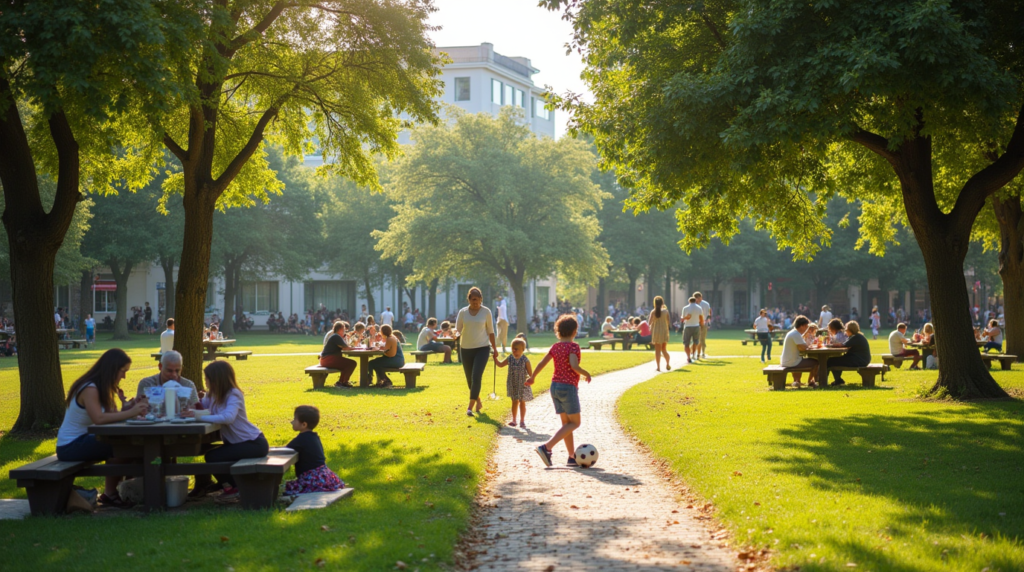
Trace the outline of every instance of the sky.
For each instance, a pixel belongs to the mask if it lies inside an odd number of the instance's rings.
[[[542,70],[533,76],[534,84],[540,87],[547,85],[560,94],[570,91],[583,94],[586,102],[592,99],[580,76],[584,66],[579,54],[566,55],[565,44],[571,39],[572,31],[571,23],[561,20],[561,13],[549,11],[538,6],[536,0],[433,0],[438,10],[432,15],[430,23],[442,28],[431,34],[436,46],[468,46],[491,42],[497,53],[511,57],[521,56],[529,58],[533,67]],[[556,138],[566,132],[567,113],[556,111]]]

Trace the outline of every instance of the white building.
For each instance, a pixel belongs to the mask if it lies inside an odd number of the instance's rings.
[[[555,137],[554,112],[545,109],[544,89],[534,85],[531,76],[538,72],[525,57],[505,57],[495,52],[492,44],[484,43],[479,46],[459,47],[439,47],[434,50],[448,54],[451,62],[443,68],[444,93],[437,100],[462,107],[472,113],[484,112],[497,115],[503,106],[512,105],[524,109],[524,118],[538,136]],[[294,282],[279,276],[267,276],[257,282],[243,282],[237,301],[259,328],[265,326],[269,313],[281,313],[286,317],[294,313],[302,317],[305,311],[323,306],[329,309],[341,309],[356,317],[367,300],[356,281],[312,269],[305,280]],[[146,301],[158,311],[164,307],[164,273],[160,265],[137,265],[128,282],[128,307],[143,306]],[[473,284],[466,281],[453,280],[439,288],[436,301],[438,318],[442,319],[465,305],[465,293]],[[115,315],[113,278],[108,269],[98,269],[97,276],[101,286],[94,288],[94,317],[99,321]],[[555,300],[557,280],[554,275],[546,279],[529,281],[525,289],[530,308],[543,308]],[[377,316],[389,305],[396,315],[409,300],[396,285],[386,284],[373,292]],[[207,314],[225,315],[222,278],[212,276],[207,296]],[[416,291],[413,307],[427,313],[427,294],[421,285]],[[507,291],[493,291],[492,295],[502,294],[508,299],[509,318],[516,319],[515,298]],[[317,154],[305,157],[305,165],[312,167],[320,166],[322,159]],[[409,143],[408,133],[402,133],[400,142]]]

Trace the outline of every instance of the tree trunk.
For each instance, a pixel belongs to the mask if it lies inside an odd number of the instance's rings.
[[[175,310],[176,316],[174,349],[183,355],[183,367],[182,376],[193,381],[199,389],[203,388],[202,362],[203,346],[202,341],[212,239],[214,206],[188,189],[189,182],[186,176],[186,189],[183,204],[185,216],[185,231],[177,284]]]
[[[175,288],[174,269],[176,262],[176,256],[160,256],[160,264],[163,270],[165,278],[165,303],[164,320],[174,317],[175,299]]]
[[[1024,218],[1020,198],[1015,195],[1002,200],[993,195],[993,206],[1000,230],[999,272],[1003,282],[1005,327],[1004,332],[1005,349],[1007,354],[1024,356]],[[982,312],[987,311],[987,303],[982,303]]]
[[[599,318],[606,315],[607,309],[607,286],[605,278],[599,278],[597,300],[597,312]]]
[[[126,261],[122,269],[116,259],[110,259],[108,263],[114,278],[117,290],[116,309],[114,324],[114,340],[129,340],[128,323],[128,294],[127,287],[133,264]]]
[[[648,308],[653,307],[653,303],[654,293],[653,289],[655,282],[653,276],[654,273],[653,266],[649,266],[645,274],[644,279],[646,292],[644,298],[645,304]]]
[[[436,308],[437,294],[437,290],[439,281],[436,277],[428,284],[428,318],[437,316]]]
[[[525,294],[523,272],[517,274],[506,274],[515,297],[516,309],[516,317],[517,315],[516,326],[517,334],[521,333],[528,334],[527,302]]]
[[[630,316],[635,312],[636,306],[636,284],[638,276],[638,273],[631,272],[627,267],[627,275],[629,282],[629,287],[627,293],[627,298],[626,302],[627,306],[627,312]]]
[[[224,315],[222,320],[220,329],[225,337],[230,337],[234,335],[233,318],[234,314],[236,291],[236,278],[239,271],[236,267],[236,260],[228,258],[224,265],[224,277],[225,281],[224,290]]]
[[[665,272],[665,280],[664,293],[663,298],[666,306],[671,312],[672,292],[672,288],[671,269],[666,267]]]
[[[368,311],[368,315],[376,315],[375,300],[372,291],[369,274],[364,275],[363,282],[366,295]]]
[[[84,335],[86,327],[85,322],[86,317],[92,314],[94,301],[92,288],[93,284],[93,273],[91,269],[82,271],[80,282],[80,303],[79,301],[81,319],[79,323],[81,333]]]

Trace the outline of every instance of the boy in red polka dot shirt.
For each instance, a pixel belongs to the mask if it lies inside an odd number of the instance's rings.
[[[551,456],[553,446],[564,440],[569,455],[567,466],[576,466],[573,432],[581,426],[581,409],[578,394],[578,383],[582,375],[589,384],[592,376],[579,366],[581,354],[580,346],[574,341],[578,325],[576,317],[568,314],[560,317],[554,326],[560,341],[553,345],[526,382],[527,387],[531,385],[550,360],[554,362],[554,371],[550,392],[556,413],[560,415],[562,426],[548,442],[538,447],[537,452],[547,467],[552,465]]]

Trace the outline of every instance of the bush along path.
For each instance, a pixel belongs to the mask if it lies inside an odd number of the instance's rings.
[[[495,571],[533,570],[550,572],[569,569],[608,570],[734,570],[738,563],[736,555],[709,531],[693,506],[679,500],[679,493],[660,468],[619,426],[615,403],[628,388],[657,376],[653,362],[629,369],[596,376],[589,385],[581,379],[582,427],[576,431],[576,446],[589,442],[600,451],[597,466],[587,469],[566,467],[567,453],[563,443],[555,447],[552,468],[546,468],[534,450],[561,426],[548,394],[539,395],[527,405],[527,430],[504,426],[488,470],[488,480],[477,500],[478,512],[455,556],[461,568]],[[673,361],[681,367],[684,356],[672,354]]]

